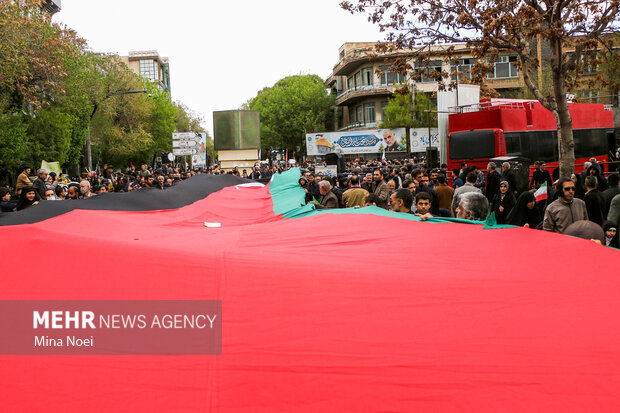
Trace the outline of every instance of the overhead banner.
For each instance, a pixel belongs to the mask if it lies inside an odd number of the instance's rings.
[[[424,152],[429,146],[431,147],[440,148],[439,134],[437,128],[430,128],[430,140],[429,137],[429,128],[415,128],[410,130],[411,152]]]
[[[397,129],[384,129],[340,132],[320,133],[306,134],[306,140],[307,156],[323,155],[332,152],[338,152],[344,154],[356,154],[390,152],[406,152],[406,132],[404,127]]]

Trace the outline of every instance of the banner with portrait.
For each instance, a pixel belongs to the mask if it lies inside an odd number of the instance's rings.
[[[397,129],[382,129],[340,132],[327,132],[306,134],[306,141],[307,155],[312,156],[323,155],[333,152],[344,154],[357,154],[372,153],[393,152],[406,152],[406,132],[405,128],[399,128]]]

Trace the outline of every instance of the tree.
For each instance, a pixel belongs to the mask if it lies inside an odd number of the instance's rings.
[[[0,76],[0,170],[7,171],[15,168],[23,161],[27,161],[35,168],[37,162],[44,158],[64,161],[70,159],[70,144],[66,134],[70,135],[81,120],[76,114],[61,109],[63,99],[67,92],[72,71],[72,62],[79,61],[85,44],[74,32],[51,22],[48,14],[41,11],[39,0],[0,0]]]
[[[333,111],[334,97],[328,94],[321,78],[315,75],[297,75],[280,79],[274,86],[261,90],[249,104],[249,109],[260,111],[261,135],[261,147],[265,150],[270,148],[277,149],[286,149],[299,160],[305,153],[305,134],[324,130],[333,123]]]
[[[429,121],[434,126],[438,125],[436,115],[427,111],[437,110],[435,106],[431,104],[430,98],[422,91],[415,91],[415,98],[412,99],[412,95],[407,86],[395,90],[394,96],[388,102],[384,110],[385,116],[380,125],[381,128],[406,128],[406,152],[411,154],[410,129],[412,128],[429,126]]]
[[[478,60],[471,72],[480,79],[497,57],[500,51],[507,50],[518,55],[518,64],[525,83],[542,105],[553,113],[557,126],[561,177],[569,177],[574,171],[575,158],[571,116],[568,107],[567,92],[581,81],[580,77],[586,65],[594,63],[600,50],[615,54],[612,32],[616,34],[620,0],[567,1],[563,0],[450,0],[412,0],[408,2],[389,0],[378,3],[374,0],[358,0],[356,5],[345,0],[340,5],[353,13],[369,11],[369,20],[378,25],[382,31],[387,31],[386,42],[379,46],[380,50],[408,50],[422,60],[429,58],[426,45],[459,42],[466,42]],[[550,47],[549,66],[551,70],[552,92],[545,96],[533,79],[535,72],[541,63],[533,51],[539,36]],[[447,57],[454,51],[454,47],[446,45]],[[443,79],[449,74],[442,73]]]

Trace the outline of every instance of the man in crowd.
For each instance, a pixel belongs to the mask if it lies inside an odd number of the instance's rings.
[[[157,177],[157,183],[156,188],[162,190],[163,190],[166,188],[164,176],[161,175]]]
[[[147,187],[151,188],[155,186],[154,177],[153,175],[148,175],[146,178],[145,187]]]
[[[349,188],[343,194],[343,202],[345,207],[350,208],[350,207],[363,206],[364,202],[369,195],[368,191],[360,187],[359,176],[354,174],[350,179],[350,183]]]
[[[35,190],[38,194],[40,198],[41,199],[45,199],[45,192],[46,186],[45,182],[47,178],[47,173],[45,169],[39,169],[37,172],[37,177],[35,180],[32,185]]]
[[[459,173],[460,175],[460,171],[458,168],[454,168],[452,172],[453,186],[452,184],[453,189],[456,189],[464,185],[464,183],[462,179],[460,178]]]
[[[328,180],[324,180],[318,183],[321,199],[320,203],[313,201],[312,202],[317,209],[339,208],[338,197],[330,190],[332,189],[331,185]]]
[[[367,190],[370,194],[372,191],[373,173],[366,173],[361,184],[361,188]]]
[[[423,222],[430,218],[434,216],[430,213],[431,207],[431,196],[425,192],[421,192],[416,195],[416,211],[415,215],[419,216]]]
[[[16,207],[16,203],[11,202],[11,194],[10,190],[4,187],[0,187],[0,210],[3,212],[10,212],[14,211]]]
[[[370,206],[377,206],[378,199],[377,196],[371,193],[366,199],[364,202],[363,206],[365,207]]]
[[[55,192],[53,188],[49,188],[45,190],[45,197],[42,199],[49,200],[56,200],[56,197]]]
[[[382,208],[387,209],[388,204],[389,190],[388,186],[385,182],[383,173],[381,169],[377,168],[373,173],[374,182],[372,186],[372,193],[378,197],[379,201],[376,205]]]
[[[466,177],[466,184],[456,189],[455,190],[451,207],[453,212],[456,214],[456,210],[459,205],[460,201],[460,197],[464,194],[470,192],[474,192],[481,193],[480,189],[474,186],[477,178],[477,174],[473,172],[469,172]]]
[[[89,181],[87,180],[82,180],[79,185],[80,187],[80,191],[81,197],[85,199],[91,197],[96,195],[91,192],[91,186]]]
[[[64,186],[62,185],[58,185],[55,190],[56,198],[58,200],[65,200],[66,196],[66,191]]]
[[[457,218],[472,220],[485,220],[490,211],[488,199],[481,193],[472,191],[472,192],[463,193],[460,197],[456,213]]]
[[[530,185],[530,188],[534,189],[538,189],[542,184],[546,182],[548,188],[552,188],[552,183],[551,176],[545,168],[545,164],[546,165],[544,161],[536,161],[534,165],[535,169],[533,173],[532,178]]]
[[[472,172],[476,173],[477,178],[475,183],[474,186],[475,186],[481,190],[481,192],[483,192],[485,188],[485,178],[484,173],[480,170],[479,170],[475,164],[471,168],[471,172]]]
[[[15,189],[19,189],[23,187],[32,185],[32,184],[29,177],[31,172],[31,168],[27,166],[25,167],[24,167],[22,172],[19,174],[16,185]]]
[[[612,199],[617,195],[620,194],[620,187],[619,183],[620,179],[620,175],[617,173],[613,173],[608,176],[608,182],[609,188],[602,192],[602,194],[605,203],[603,213],[605,217],[609,212],[610,207]]]
[[[75,185],[69,185],[67,192],[67,199],[75,200],[79,199],[80,191],[79,187],[78,186],[74,184]]]
[[[391,195],[391,207],[392,211],[405,213],[412,214],[411,208],[413,203],[413,195],[409,190],[401,188],[394,191]]]
[[[308,194],[312,197],[316,199],[320,198],[321,194],[319,190],[319,186],[315,179],[315,175],[312,173],[308,173],[308,185],[307,190],[308,188]]]
[[[501,181],[501,177],[497,170],[496,164],[493,162],[489,162],[487,166],[487,172],[486,189],[485,194],[490,203],[492,201],[494,196],[499,192],[500,183]]]
[[[575,185],[572,180],[565,178],[561,178],[557,184],[559,195],[558,199],[551,203],[546,209],[543,222],[543,230],[553,232],[564,233],[567,227],[574,222],[581,220],[588,220],[585,202],[575,197]]]
[[[453,198],[455,190],[451,186],[447,185],[446,178],[443,174],[439,174],[437,178],[438,182],[438,186],[435,188],[439,205],[438,204],[439,209],[444,209],[450,212]]]
[[[600,192],[597,189],[597,178],[594,176],[587,176],[585,180],[586,193],[583,199],[586,205],[586,209],[589,220],[596,223],[602,227],[604,219],[603,214],[604,202]]]
[[[502,165],[502,176],[501,180],[504,180],[508,182],[510,190],[512,190],[515,196],[518,196],[517,181],[514,173],[511,169],[511,166],[509,162],[504,162]]]

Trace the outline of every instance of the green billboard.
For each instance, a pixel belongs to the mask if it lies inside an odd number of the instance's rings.
[[[215,150],[232,150],[255,149],[260,149],[260,130],[259,111],[239,110],[233,110],[229,111],[219,111],[213,112],[214,134],[214,142]]]

